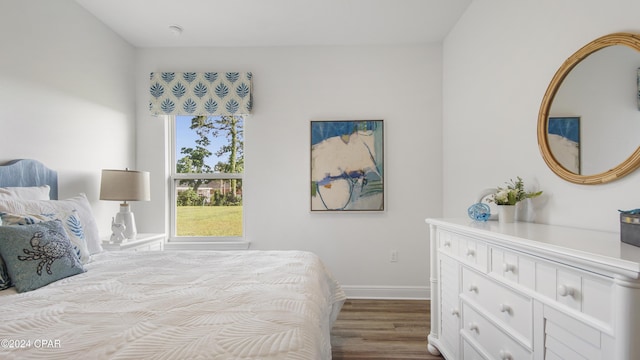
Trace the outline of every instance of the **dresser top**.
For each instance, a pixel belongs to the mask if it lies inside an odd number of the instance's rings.
[[[583,266],[598,272],[604,272],[611,276],[617,274],[635,279],[640,278],[640,248],[621,242],[619,232],[609,232],[551,225],[522,222],[517,222],[504,224],[496,221],[478,222],[462,218],[448,218],[444,219],[425,219],[428,224],[463,234],[479,237],[486,241],[492,242],[521,251],[534,252],[538,255],[568,261],[574,265]]]

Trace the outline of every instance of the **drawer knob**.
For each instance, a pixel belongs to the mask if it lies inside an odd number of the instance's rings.
[[[515,265],[509,264],[504,262],[503,267],[504,272],[514,272],[515,270]]]
[[[466,254],[468,256],[474,256],[475,254],[475,253],[474,249],[467,249]]]
[[[475,285],[471,284],[468,289],[470,293],[471,292],[476,292],[477,294],[478,290],[478,287]]]
[[[449,240],[445,240],[447,241],[444,241],[444,246],[446,247],[450,247],[451,243]]]
[[[499,307],[500,312],[511,314],[512,309],[509,305],[505,304],[500,304]]]
[[[500,359],[503,360],[512,360],[513,358],[511,354],[507,351],[503,350],[500,350],[499,353]]]
[[[569,296],[573,297],[575,293],[575,289],[572,288],[564,285],[560,285],[557,289],[558,294],[563,297]]]
[[[472,322],[470,323],[469,324],[469,330],[471,331],[475,331],[477,334],[479,331],[479,329],[477,324]]]
[[[456,316],[460,315],[459,314],[459,310],[455,308],[451,309],[451,315]]]

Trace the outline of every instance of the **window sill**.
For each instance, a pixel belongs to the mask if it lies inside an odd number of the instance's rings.
[[[247,250],[250,246],[250,242],[243,241],[221,242],[206,242],[202,241],[198,242],[187,242],[179,241],[175,242],[167,241],[164,246],[165,251],[169,250]]]

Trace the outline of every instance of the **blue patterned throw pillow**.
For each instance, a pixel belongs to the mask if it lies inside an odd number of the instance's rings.
[[[60,210],[60,211],[41,214],[13,214],[0,211],[0,219],[3,225],[26,225],[38,223],[46,221],[56,220],[60,220],[63,225],[70,240],[76,248],[75,250],[78,257],[83,264],[90,262],[91,258],[86,242],[84,229],[77,211],[75,210],[68,211]]]
[[[12,225],[0,227],[0,253],[6,265],[8,273],[18,292],[30,291],[64,278],[81,273],[85,271],[61,222],[56,220],[27,225]]]

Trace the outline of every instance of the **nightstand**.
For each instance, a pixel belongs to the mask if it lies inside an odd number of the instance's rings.
[[[108,242],[110,235],[102,238],[103,242],[102,243],[103,249],[109,251],[160,251],[164,250],[165,234],[155,233],[139,233],[135,239],[131,239],[119,244],[109,244]]]

